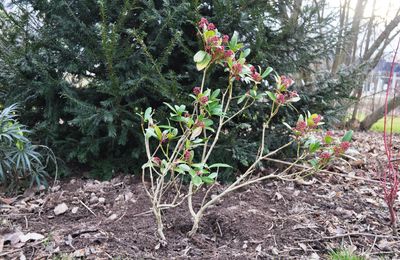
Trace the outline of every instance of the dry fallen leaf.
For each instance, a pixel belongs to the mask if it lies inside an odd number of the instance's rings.
[[[298,244],[303,251],[306,252],[307,252],[307,246],[303,243],[298,243]]]
[[[44,236],[38,233],[27,233],[26,235],[22,235],[20,238],[20,241],[23,243],[25,243],[30,240],[40,240],[44,238]]]
[[[13,233],[8,233],[3,236],[4,242],[4,243],[8,241],[10,241],[11,245],[13,246],[17,244],[17,243],[21,241],[20,240],[21,236],[23,236],[23,234],[21,231],[17,231]]]

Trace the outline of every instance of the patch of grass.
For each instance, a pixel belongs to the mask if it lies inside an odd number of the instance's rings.
[[[330,251],[328,259],[333,260],[366,260],[366,258],[365,257],[356,255],[355,253],[345,249],[342,249],[338,250]]]
[[[382,118],[374,124],[370,129],[372,131],[379,132],[383,132],[384,130],[384,119]],[[400,133],[400,117],[395,117],[393,121],[393,133]],[[387,120],[387,132],[390,132],[391,127],[391,120],[390,116]]]

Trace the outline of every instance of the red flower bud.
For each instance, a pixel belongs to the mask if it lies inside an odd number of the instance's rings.
[[[225,51],[225,55],[224,53],[225,58],[228,58],[233,56],[234,54],[235,53],[231,50],[229,50]]]
[[[227,35],[223,35],[222,39],[223,43],[228,43],[229,41],[229,36]]]
[[[347,141],[345,141],[341,143],[340,146],[340,147],[343,151],[344,152],[348,150],[350,146],[350,143]]]
[[[331,154],[328,152],[323,152],[318,156],[322,159],[329,160],[331,158]]]
[[[195,89],[194,87],[192,91],[193,93],[193,94],[197,95],[196,96],[200,94],[201,92],[201,88],[199,87],[195,87]]]
[[[153,163],[157,165],[158,166],[162,165],[161,164],[161,159],[158,157],[153,157],[152,159]]]
[[[202,96],[199,100],[202,105],[206,104],[208,101],[209,100],[207,96]]]
[[[233,75],[237,75],[241,73],[242,71],[242,65],[239,63],[235,63],[234,65],[233,63],[232,69],[232,73]]]
[[[321,115],[316,116],[318,117],[312,118],[312,119],[315,125],[316,125],[320,122],[322,118]]]
[[[253,72],[252,76],[251,74],[252,78],[257,82],[260,82],[262,79],[261,75],[259,73],[255,72]]]
[[[190,161],[191,153],[189,150],[185,150],[184,155],[184,159],[187,163],[188,162]]]
[[[202,19],[201,17],[201,19],[198,24],[198,25],[200,28],[201,29],[202,29],[207,26],[208,26],[209,23],[207,19],[203,17]]]
[[[295,130],[302,132],[304,132],[307,127],[307,123],[304,121],[298,121],[296,125]]]
[[[197,127],[204,128],[205,126],[204,122],[202,121],[196,121],[195,126]]]
[[[287,88],[293,84],[295,82],[292,79],[284,75],[282,75],[281,78],[282,85],[283,85]]]
[[[286,100],[285,95],[283,94],[278,94],[276,98],[277,102],[281,104],[284,104]]]
[[[214,30],[216,28],[214,24],[213,23],[209,23],[207,29],[210,30]]]

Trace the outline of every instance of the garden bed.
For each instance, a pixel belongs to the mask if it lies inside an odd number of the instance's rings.
[[[35,193],[26,191],[24,195],[14,198],[1,197],[1,235],[0,256],[10,258],[25,256],[31,259],[51,258],[60,257],[64,259],[81,257],[87,259],[129,258],[162,259],[268,259],[280,257],[287,259],[326,259],[331,250],[346,249],[373,259],[380,256],[389,259],[400,257],[400,239],[392,235],[387,208],[383,198],[379,175],[382,170],[375,159],[384,160],[381,134],[369,133],[356,133],[352,157],[359,159],[351,161],[335,166],[335,174],[321,173],[311,179],[315,183],[306,185],[295,182],[269,181],[237,190],[209,210],[203,219],[198,234],[189,239],[186,234],[191,229],[191,219],[185,205],[165,212],[167,246],[162,246],[157,239],[153,217],[149,212],[149,201],[139,179],[135,177],[122,176],[103,182],[73,178],[62,182],[50,191]],[[53,210],[63,202],[69,209],[57,216]],[[400,146],[399,137],[395,136],[394,148]],[[217,187],[213,193],[218,193],[223,187]],[[27,242],[28,233],[34,234]]]

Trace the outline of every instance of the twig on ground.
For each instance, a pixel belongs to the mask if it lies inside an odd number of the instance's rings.
[[[26,216],[24,216],[25,222],[25,228],[28,229],[29,225],[28,224],[28,220]]]
[[[223,237],[222,231],[220,226],[217,220],[216,222],[217,226],[221,237]]]
[[[351,233],[348,233],[332,236],[323,237],[315,239],[311,239],[296,241],[299,242],[304,243],[311,242],[315,242],[325,240],[329,240],[333,239],[342,238],[349,236],[349,237],[354,236],[367,236],[379,238],[389,238],[398,239],[398,237],[397,236],[389,235],[382,235],[370,233],[366,233],[355,232]]]
[[[136,214],[130,217],[136,217],[149,214],[152,213],[152,210],[150,210],[140,213]]]
[[[97,216],[85,203],[80,200],[78,201],[91,213],[95,216],[97,217]]]
[[[356,176],[351,176],[339,173],[326,170],[319,170],[318,172],[330,174],[338,175],[345,178],[349,178],[354,179],[361,180],[374,183],[381,183],[378,181]],[[313,168],[304,165],[296,164],[276,159],[269,158],[265,158],[265,160],[271,161],[283,164],[289,165],[293,165],[293,167],[295,167],[312,170]]]
[[[82,234],[86,233],[90,233],[99,231],[99,229],[97,228],[89,228],[87,229],[81,229],[76,231],[71,234],[72,237],[74,238],[81,235]]]

